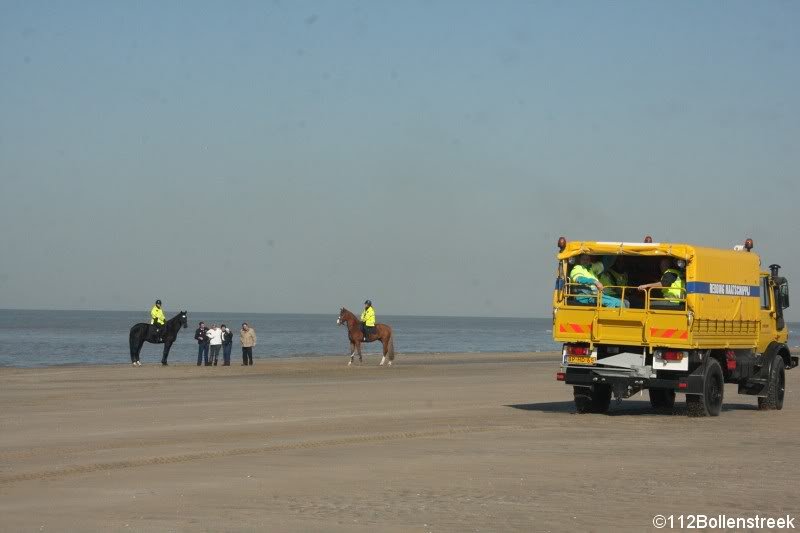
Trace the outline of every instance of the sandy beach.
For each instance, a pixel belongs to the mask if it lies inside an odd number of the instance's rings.
[[[393,368],[377,367],[378,357],[370,354],[365,365],[346,367],[346,356],[259,361],[252,367],[159,366],[154,360],[137,369],[127,366],[58,367],[42,369],[0,368],[0,531],[484,531],[651,530],[653,515],[701,513],[709,516],[800,516],[795,490],[800,469],[795,459],[800,425],[800,370],[787,371],[786,407],[781,412],[758,412],[755,398],[739,396],[729,384],[724,411],[719,418],[691,419],[684,416],[681,396],[674,415],[653,413],[645,395],[613,406],[609,415],[575,415],[570,388],[554,380],[559,358],[553,354],[428,354],[400,357]]]

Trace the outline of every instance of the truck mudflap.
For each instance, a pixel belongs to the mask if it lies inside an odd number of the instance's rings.
[[[702,365],[691,374],[677,379],[669,379],[646,377],[639,375],[632,371],[624,371],[607,369],[595,367],[591,368],[567,366],[564,370],[564,382],[569,385],[578,386],[590,386],[596,384],[604,384],[610,386],[615,397],[621,399],[627,398],[645,389],[666,389],[687,394],[703,394],[704,380]]]

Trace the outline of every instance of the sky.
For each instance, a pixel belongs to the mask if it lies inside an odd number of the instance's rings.
[[[764,264],[781,263],[784,274],[800,288],[798,189],[800,163],[800,3],[791,1],[608,2],[454,1],[57,2],[0,0],[0,308],[145,310],[160,297],[168,313],[186,310],[336,314],[341,306],[357,308],[369,297],[379,314],[549,317],[557,239],[639,241],[648,233],[657,240],[729,248],[751,236]]]

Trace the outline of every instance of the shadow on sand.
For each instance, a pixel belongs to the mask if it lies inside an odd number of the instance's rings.
[[[658,410],[653,408],[648,401],[623,401],[620,405],[613,400],[606,416],[634,416],[639,415],[662,416],[686,416],[686,404],[678,399],[673,409],[669,410],[662,409]],[[527,404],[514,404],[504,406],[520,410],[556,413],[577,414],[574,401],[560,401],[558,402],[546,402]],[[757,410],[757,406],[752,404],[734,403],[727,404],[723,403],[722,412],[741,410]]]

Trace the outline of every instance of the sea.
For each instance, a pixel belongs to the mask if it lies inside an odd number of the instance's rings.
[[[63,365],[130,364],[128,341],[129,330],[134,324],[148,320],[148,313],[121,311],[74,311],[0,310],[0,366],[37,367]],[[556,350],[560,347],[552,340],[552,318],[500,318],[401,316],[380,315],[378,321],[392,325],[396,353],[501,352],[532,352]],[[238,332],[245,321],[256,330],[258,340],[254,352],[255,359],[334,355],[349,356],[349,344],[345,327],[336,325],[337,314],[281,314],[190,312],[188,316],[189,327],[181,331],[168,359],[172,363],[195,363],[197,355],[197,345],[193,337],[199,322],[225,324],[234,331],[233,362],[241,355]],[[143,363],[160,363],[163,346],[146,343],[139,357]],[[382,347],[379,342],[362,345],[363,354],[379,354]]]
[[[63,365],[130,364],[128,334],[132,325],[147,320],[147,313],[123,311],[72,311],[0,310],[0,367],[38,367]],[[392,326],[395,338],[395,349],[398,354],[425,353],[535,352],[559,350],[561,346],[552,340],[552,318],[445,317],[381,315],[379,320]],[[193,336],[199,322],[225,324],[234,331],[233,363],[240,354],[238,331],[244,321],[256,330],[258,341],[254,353],[255,359],[340,355],[349,356],[349,345],[345,328],[336,324],[337,315],[198,312],[188,314],[189,327],[181,331],[170,352],[169,361],[173,363],[196,363],[197,346]],[[146,343],[140,356],[143,363],[160,363],[163,346]],[[796,347],[800,342],[797,334],[800,324],[790,324],[790,346]],[[379,342],[363,345],[363,354],[379,354],[381,347]]]

